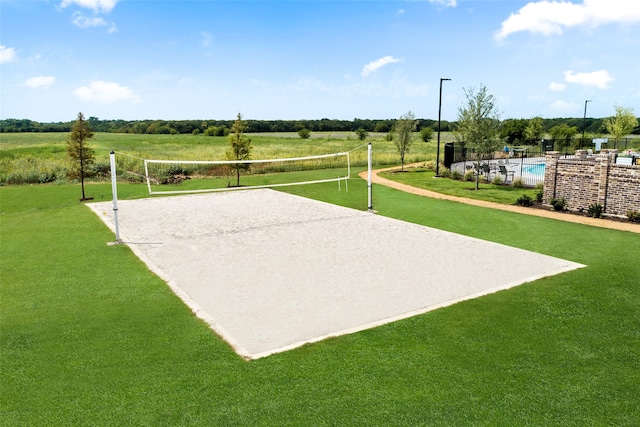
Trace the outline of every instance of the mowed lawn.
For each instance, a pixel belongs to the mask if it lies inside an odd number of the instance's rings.
[[[601,229],[414,196],[375,185],[373,206],[380,214],[584,263],[588,267],[359,333],[335,338],[255,361],[242,360],[177,298],[126,246],[107,246],[115,237],[89,209],[79,203],[79,185],[0,187],[1,265],[1,321],[0,426],[107,425],[296,425],[639,425],[640,412],[640,235]],[[289,192],[366,210],[366,182],[354,178],[348,192],[338,192],[334,183],[290,188]],[[87,192],[98,200],[111,200],[109,184],[91,184]],[[120,198],[143,197],[144,185],[119,185]],[[450,259],[451,276],[457,274],[456,266],[469,260]],[[495,263],[527,263],[526,259],[495,259]]]

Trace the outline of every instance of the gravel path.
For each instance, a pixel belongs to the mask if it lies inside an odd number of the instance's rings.
[[[416,195],[438,199],[454,201],[471,205],[507,211],[570,222],[611,229],[640,233],[640,224],[636,224],[629,222],[621,222],[600,218],[587,217],[548,210],[530,208],[514,205],[509,205],[442,194],[400,183],[381,177],[378,173],[398,169],[398,167],[392,167],[372,171],[372,182],[377,184],[382,185]],[[367,179],[367,170],[358,174],[362,178]],[[404,165],[410,167],[414,165]]]

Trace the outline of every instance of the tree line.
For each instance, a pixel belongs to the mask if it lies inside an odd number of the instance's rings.
[[[226,136],[234,124],[235,120],[102,120],[96,117],[90,117],[86,120],[93,132],[147,134],[203,134],[213,136]],[[298,132],[304,128],[312,132],[355,132],[362,129],[368,132],[388,133],[392,131],[398,119],[365,119],[341,120],[324,118],[317,120],[244,120],[247,133],[292,132]],[[43,123],[25,119],[0,119],[0,132],[6,133],[27,132],[70,132],[75,121]],[[502,122],[502,135],[508,142],[523,141],[525,128],[530,119],[507,119]],[[547,133],[554,127],[564,125],[583,130],[583,118],[553,118],[551,119],[541,119],[542,130]],[[602,134],[606,118],[587,118],[585,131],[590,134]],[[428,127],[437,131],[437,121],[429,119],[417,119],[416,131]],[[457,125],[457,121],[441,121],[442,132],[454,131]],[[630,133],[640,135],[640,125]]]

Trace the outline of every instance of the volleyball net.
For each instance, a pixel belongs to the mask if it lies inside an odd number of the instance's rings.
[[[371,190],[372,148],[370,143],[342,152],[298,157],[271,159],[225,160],[159,159],[147,159],[124,153],[111,152],[111,168],[114,211],[116,215],[116,240],[119,240],[117,220],[117,174],[122,178],[146,184],[149,195],[171,195],[242,190],[337,182],[337,189],[348,191],[348,183],[354,166],[361,170],[366,167],[368,171],[368,210],[373,212]],[[120,157],[117,161],[116,154]]]
[[[145,158],[127,153],[115,152],[113,161],[120,179],[145,183],[150,195],[183,194],[265,188],[335,182],[339,190],[348,190],[348,180],[353,177],[352,172],[353,166],[359,171],[366,167],[371,171],[371,144],[364,144],[347,151],[315,155],[284,158],[233,160],[171,159]]]
[[[292,158],[237,160],[166,160],[144,159],[144,175],[149,194],[179,194],[264,188],[331,182],[337,182],[339,187],[347,187],[347,181],[351,176],[351,152],[343,152],[328,154]]]

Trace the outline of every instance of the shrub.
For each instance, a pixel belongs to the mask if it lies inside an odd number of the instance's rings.
[[[450,178],[452,177],[452,173],[451,173],[450,169],[446,168],[442,168],[440,174],[442,177],[446,178]]]
[[[109,162],[97,162],[89,166],[89,172],[88,176],[95,177],[103,179],[110,176],[111,171]]]
[[[502,184],[503,180],[502,180],[501,176],[497,175],[493,178],[492,183],[492,184],[497,185],[498,185]]]
[[[541,203],[543,200],[544,195],[544,191],[543,190],[539,190],[536,194],[536,201]]]
[[[54,182],[58,180],[66,180],[69,171],[68,167],[69,165],[67,161],[49,161],[42,159],[29,156],[19,159],[12,159],[6,158],[0,159],[0,184],[5,185],[40,184]]]
[[[311,132],[309,129],[305,128],[298,130],[298,134],[301,139],[308,139],[310,136]]]
[[[639,223],[640,223],[640,212],[638,211],[631,211],[627,212],[627,217],[630,222]]]
[[[603,206],[598,203],[594,203],[596,204],[591,204],[588,208],[588,214],[590,217],[597,218],[601,218],[603,213]]]
[[[556,212],[557,211],[564,211],[566,208],[566,200],[563,198],[551,198],[550,203]]]
[[[420,131],[420,136],[423,142],[429,142],[432,138],[433,130],[432,128],[427,126],[427,127],[422,128]]]
[[[468,170],[467,172],[466,170],[464,177],[464,181],[474,181],[475,179],[475,175],[473,170]]]
[[[519,197],[516,202],[518,205],[528,207],[532,205],[532,201],[531,197],[525,194]]]
[[[364,140],[368,137],[368,133],[364,128],[360,128],[355,131],[355,132],[357,135],[359,140],[363,141]]]
[[[461,180],[463,175],[462,175],[460,171],[456,170],[452,170],[454,171],[451,171],[451,178],[455,180]]]
[[[512,185],[515,188],[523,188],[525,187],[524,180],[523,182],[522,178],[515,178],[517,179],[513,180]]]
[[[435,165],[436,165],[435,161],[431,160],[427,160],[429,161],[425,161],[424,166],[426,168],[431,170],[435,170],[436,169]]]

